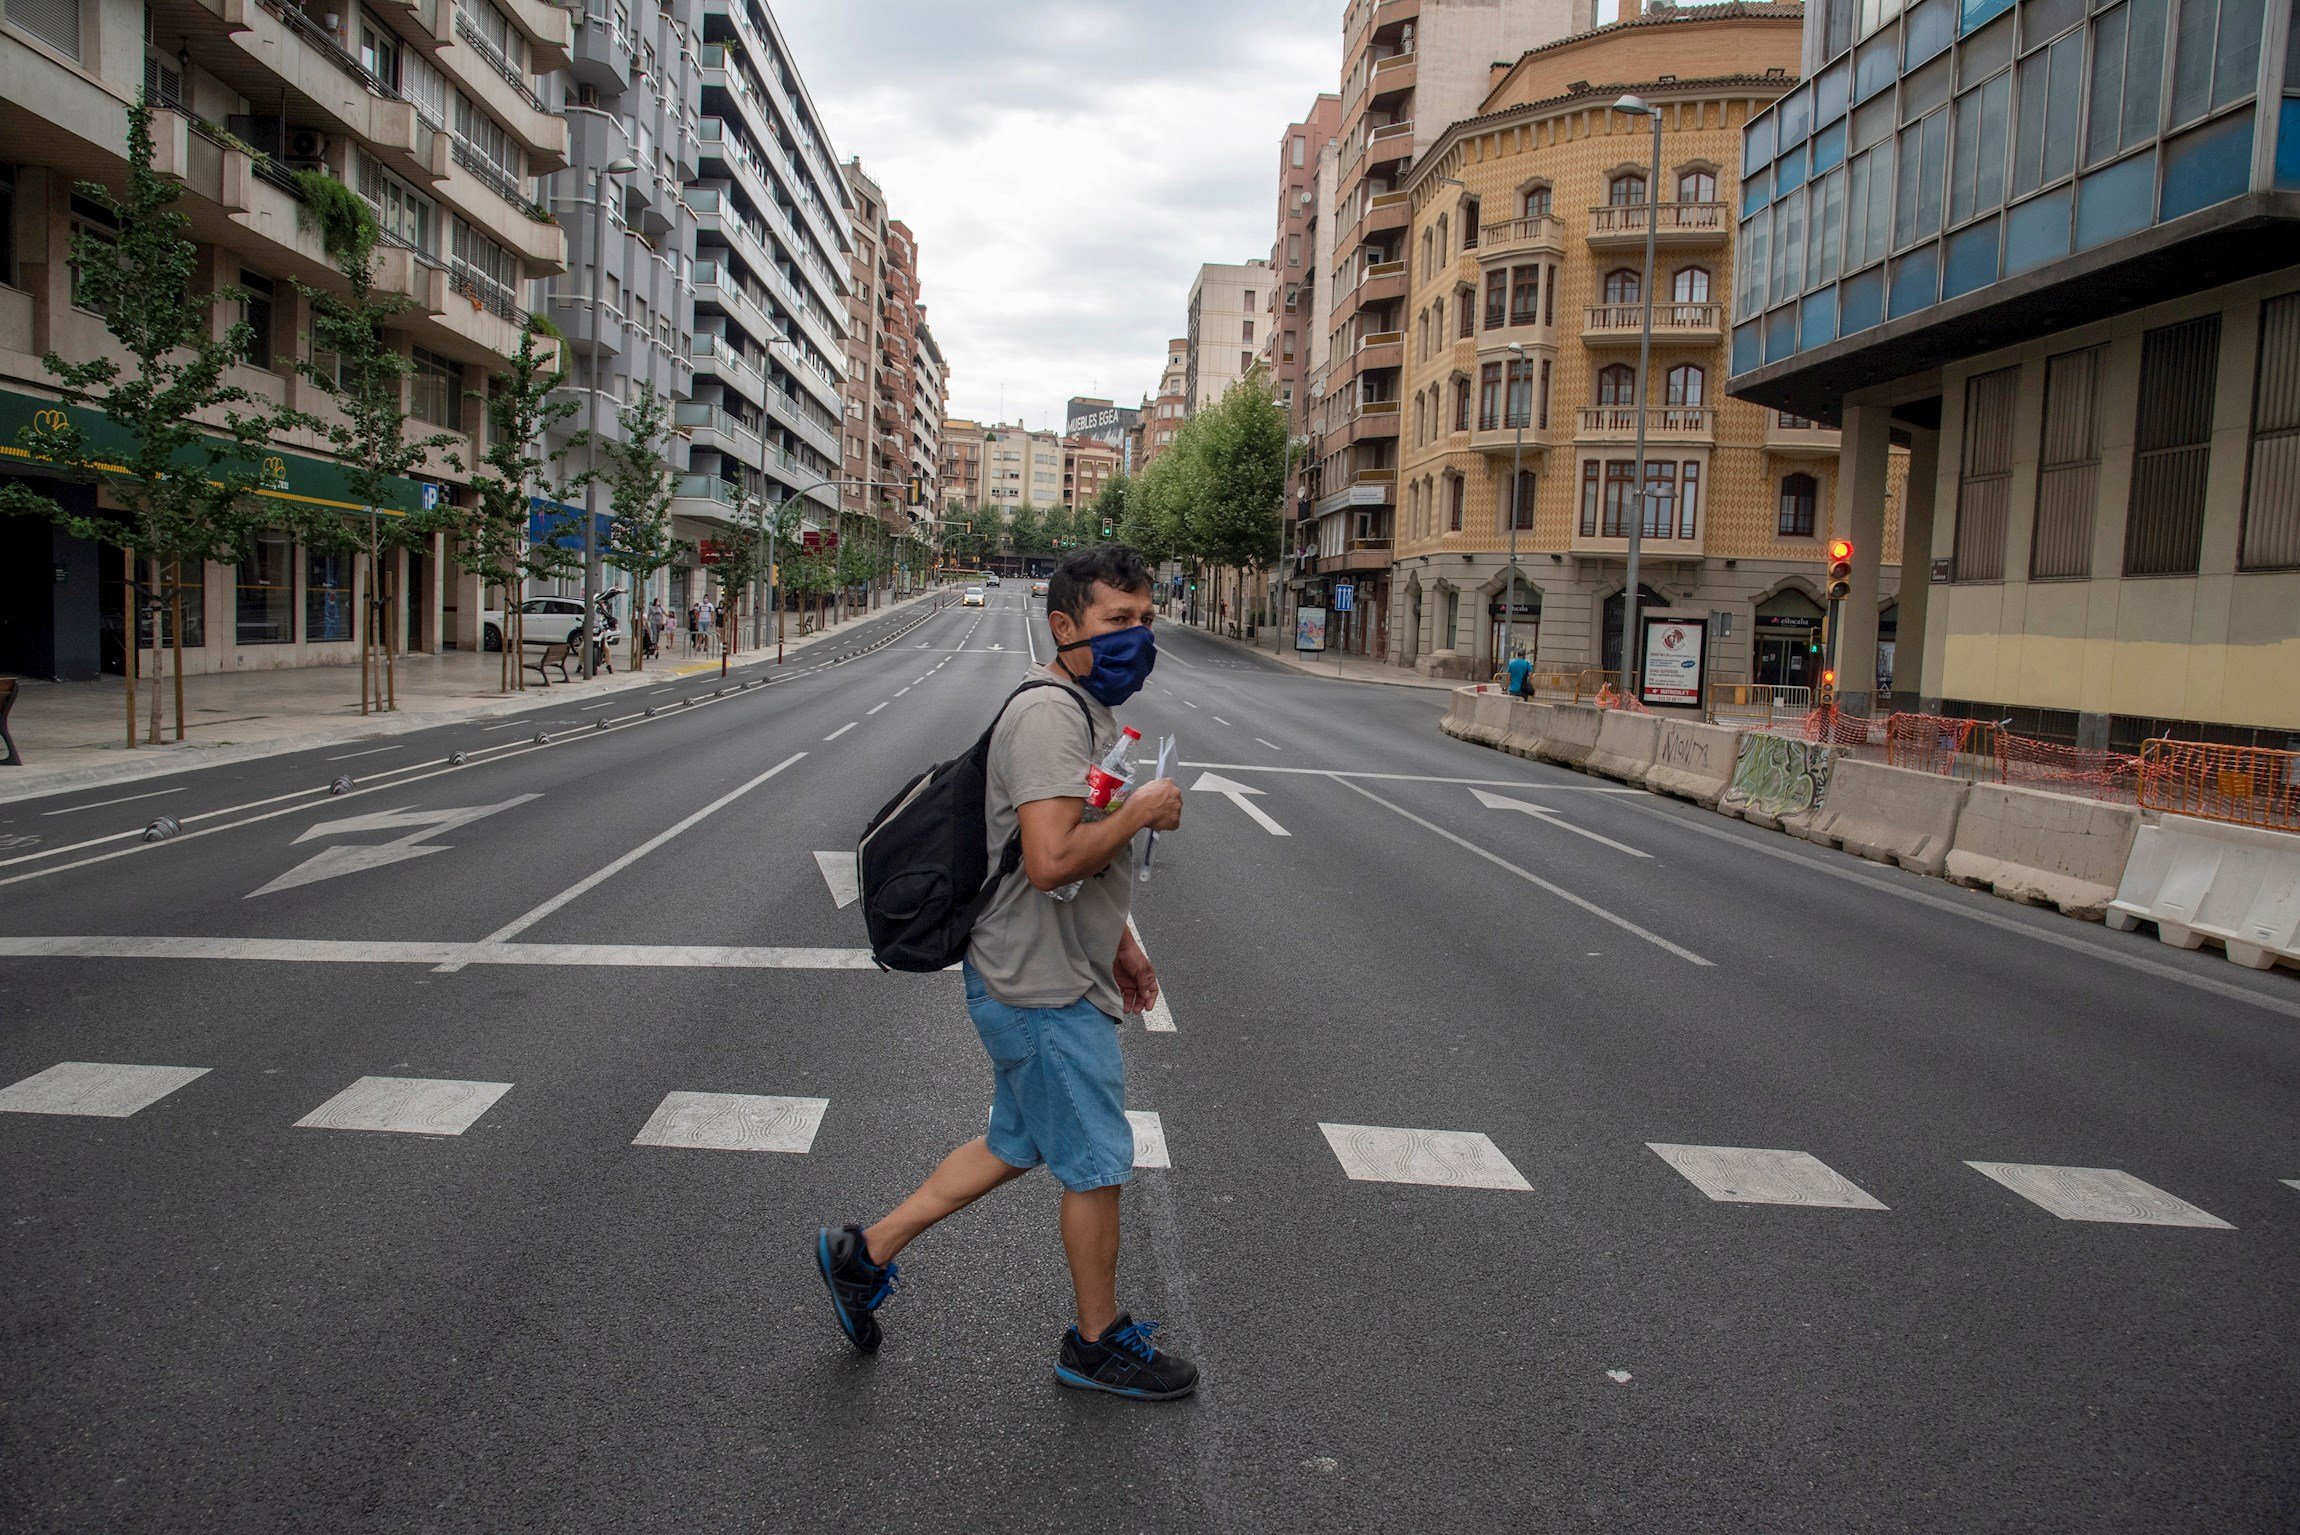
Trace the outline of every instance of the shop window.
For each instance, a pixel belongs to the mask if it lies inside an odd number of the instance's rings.
[[[1818,482],[1814,476],[1802,473],[1786,475],[1780,483],[1777,534],[1783,537],[1813,537],[1817,526]]]
[[[285,644],[294,642],[294,603],[293,540],[285,531],[265,530],[252,534],[236,568],[235,637],[238,646]]]
[[[152,594],[158,606],[156,626],[149,612],[138,621],[140,646],[173,648],[175,622],[180,612],[183,628],[183,644],[188,650],[205,646],[205,562],[198,559],[160,567]],[[154,583],[150,561],[138,562],[137,581]]]
[[[305,563],[304,629],[307,642],[347,641],[353,638],[353,557],[350,551],[307,548]]]

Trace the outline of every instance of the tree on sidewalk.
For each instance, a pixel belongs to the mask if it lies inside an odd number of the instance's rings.
[[[443,430],[410,438],[407,387],[413,363],[386,334],[391,321],[417,306],[410,296],[376,288],[381,227],[364,200],[324,171],[308,170],[297,177],[304,194],[298,217],[316,229],[348,286],[344,294],[297,281],[294,286],[312,308],[311,358],[297,362],[296,371],[334,401],[339,419],[309,421],[342,461],[347,481],[367,512],[364,537],[329,540],[338,548],[357,544],[367,566],[366,595],[359,630],[362,711],[395,709],[395,612],[386,555],[429,546],[431,535],[452,519],[437,509],[386,518],[378,512],[391,486],[423,468],[434,451],[461,468],[451,451],[462,439]]]
[[[539,327],[531,319],[507,370],[494,375],[484,396],[487,445],[473,482],[473,504],[452,510],[449,526],[457,541],[459,563],[501,594],[503,605],[503,692],[524,689],[521,610],[524,582],[532,571],[554,556],[548,540],[540,557],[531,549],[528,534],[531,511],[538,497],[557,501],[562,493],[551,477],[562,455],[545,455],[541,448],[547,429],[576,412],[576,402],[556,397],[565,377],[564,369],[548,364],[539,345]]]
[[[149,632],[153,651],[149,742],[160,742],[162,633],[174,656],[174,738],[184,737],[182,572],[184,565],[238,560],[256,530],[280,526],[322,537],[333,516],[257,497],[271,483],[263,462],[272,434],[293,417],[226,380],[227,370],[249,357],[253,334],[244,318],[217,330],[214,309],[247,296],[234,286],[198,291],[198,257],[176,183],[155,172],[151,109],[141,98],[127,110],[128,177],[124,193],[95,182],[76,183],[75,192],[110,217],[109,233],[76,232],[71,244],[72,301],[98,313],[125,357],[69,362],[51,350],[41,360],[65,404],[99,409],[111,430],[91,436],[62,411],[42,412],[17,440],[28,458],[59,479],[96,488],[119,512],[74,513],[15,479],[0,481],[0,512],[44,517],[78,537],[122,548],[128,596],[124,641],[128,747],[136,746],[137,657]]]
[[[1190,551],[1235,573],[1236,614],[1242,630],[1247,618],[1245,573],[1274,568],[1281,527],[1280,511],[1289,453],[1289,438],[1285,417],[1259,368],[1229,387],[1216,405],[1193,418],[1184,432],[1195,467],[1188,524]]]
[[[670,507],[676,491],[673,470],[666,451],[670,435],[671,406],[649,383],[642,383],[636,398],[619,412],[620,440],[600,439],[599,450],[606,463],[595,473],[609,490],[612,519],[605,546],[607,562],[631,575],[634,587],[629,604],[630,666],[634,672],[642,670],[644,657],[640,596],[655,573],[671,566],[687,546],[671,533]],[[573,477],[569,492],[587,488],[595,471],[587,470]],[[575,437],[570,448],[587,447],[592,437],[588,430]]]

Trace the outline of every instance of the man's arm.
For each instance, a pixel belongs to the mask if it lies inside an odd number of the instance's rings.
[[[1134,791],[1118,809],[1097,822],[1084,821],[1084,797],[1060,797],[1030,801],[1018,809],[1024,870],[1033,887],[1047,892],[1099,873],[1134,835],[1145,828],[1169,832],[1179,826],[1182,801],[1181,789],[1171,779],[1157,779]]]

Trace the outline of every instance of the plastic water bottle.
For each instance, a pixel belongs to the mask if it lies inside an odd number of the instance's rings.
[[[1115,796],[1126,788],[1131,778],[1128,763],[1129,749],[1141,739],[1139,731],[1131,727],[1122,727],[1121,736],[1101,762],[1089,768],[1087,775],[1087,804],[1090,810],[1106,810]],[[1046,893],[1053,899],[1063,901],[1075,900],[1084,882],[1075,881]]]

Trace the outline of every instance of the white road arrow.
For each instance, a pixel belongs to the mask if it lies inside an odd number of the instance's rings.
[[[246,897],[250,898],[417,858],[448,849],[423,841],[427,839],[540,797],[530,792],[493,805],[427,810],[404,808],[315,824],[293,840],[296,845],[324,836],[414,827],[407,835],[381,844],[330,846]]]
[[[1189,792],[1211,792],[1228,798],[1273,836],[1291,836],[1288,831],[1247,797],[1261,795],[1263,791],[1236,782],[1212,773],[1205,773],[1193,784]]]
[[[838,909],[843,909],[859,900],[859,877],[856,854],[852,852],[837,852],[817,851],[813,855]]]
[[[1571,824],[1548,808],[1476,788],[1472,791],[1482,805],[1489,809],[1512,810],[1638,858],[1649,858],[1651,854]]]

